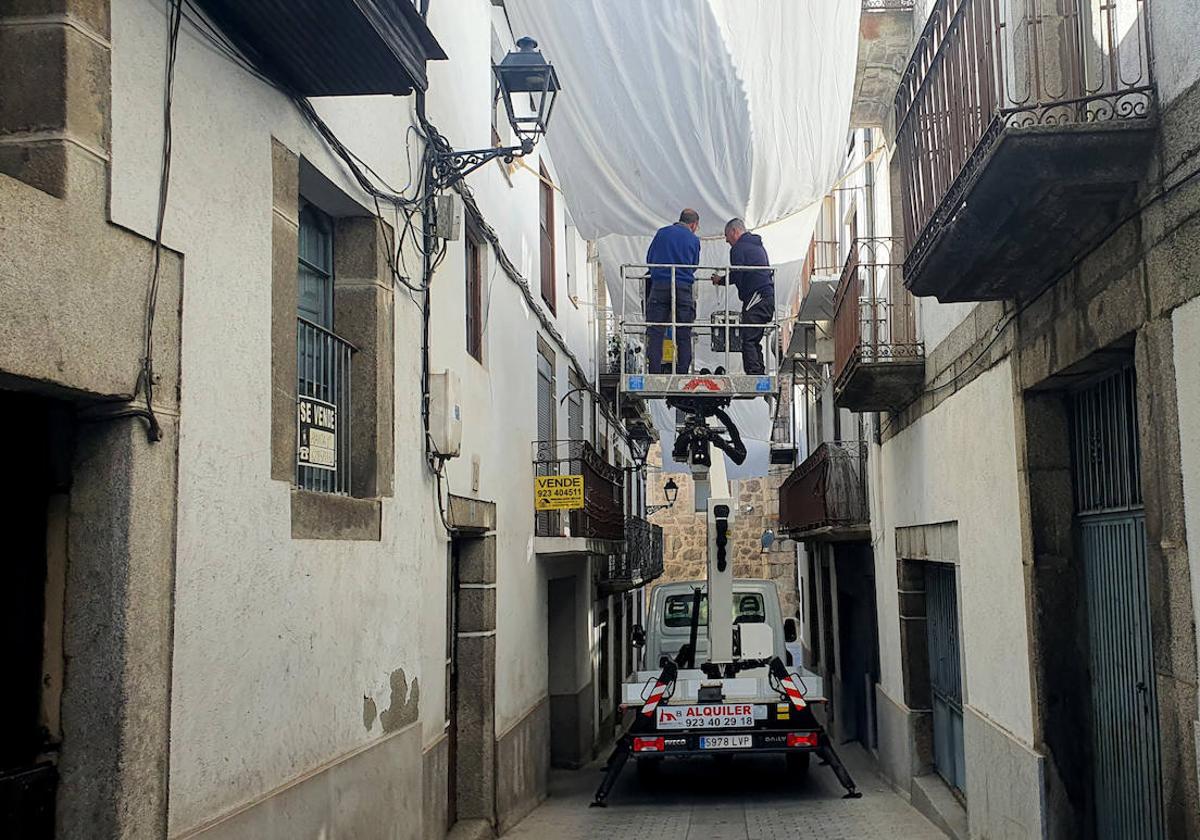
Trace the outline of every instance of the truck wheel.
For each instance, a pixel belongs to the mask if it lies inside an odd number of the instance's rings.
[[[651,785],[656,782],[659,776],[659,772],[662,759],[641,758],[636,761],[636,771],[639,783],[646,786]]]
[[[803,779],[807,776],[810,760],[810,754],[807,752],[793,752],[786,755],[787,767],[788,773],[798,779]]]

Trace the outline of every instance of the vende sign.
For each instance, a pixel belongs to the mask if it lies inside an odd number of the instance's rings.
[[[299,466],[336,472],[337,468],[337,446],[336,442],[337,420],[337,407],[331,403],[305,396],[299,396],[297,403],[297,462]]]
[[[539,511],[580,509],[584,507],[584,483],[582,475],[561,475],[559,476],[536,476],[535,481],[535,510]]]

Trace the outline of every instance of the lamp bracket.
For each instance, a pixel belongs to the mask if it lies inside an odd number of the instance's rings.
[[[524,139],[520,145],[515,146],[459,151],[448,148],[435,148],[433,154],[433,187],[437,190],[447,189],[461,179],[493,160],[499,158],[510,164],[515,158],[529,154],[533,150],[534,144],[532,139]]]

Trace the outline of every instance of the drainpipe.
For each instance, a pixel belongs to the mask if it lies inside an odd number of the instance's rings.
[[[422,306],[421,381],[421,410],[425,452],[429,453],[430,409],[430,346],[431,288],[433,269],[433,251],[436,246],[436,238],[433,227],[436,202],[436,191],[433,187],[434,169],[430,143],[427,139],[422,161],[424,184],[424,193],[422,197],[422,285],[424,289]],[[415,92],[417,117],[422,129],[428,133],[428,123],[426,115],[426,93],[418,88]],[[420,13],[423,20],[428,20],[430,0],[420,0]]]

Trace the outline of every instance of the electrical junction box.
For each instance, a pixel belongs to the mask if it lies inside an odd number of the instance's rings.
[[[435,215],[435,235],[441,239],[451,241],[459,240],[461,233],[463,209],[460,197],[456,194],[446,194],[437,197]]]
[[[448,370],[430,375],[430,432],[432,448],[441,456],[447,458],[460,456],[462,433],[462,412],[459,396],[460,389],[458,376],[454,372]]]

